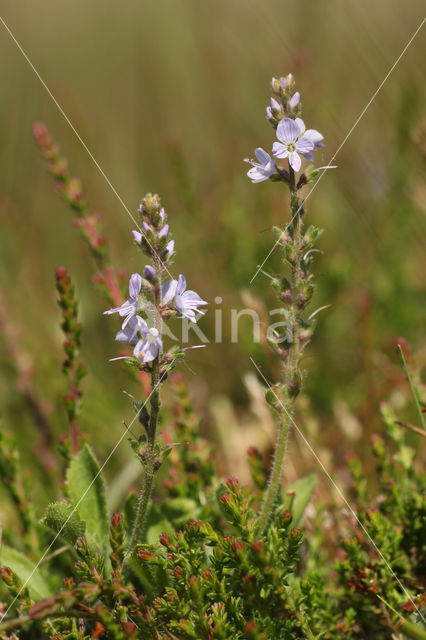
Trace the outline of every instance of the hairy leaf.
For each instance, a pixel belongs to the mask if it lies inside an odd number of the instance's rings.
[[[58,503],[54,503],[48,506],[45,516],[42,518],[41,523],[48,527],[56,533],[61,535],[64,539],[72,545],[74,545],[77,538],[85,535],[85,522],[80,517],[78,511],[70,504],[63,501]]]
[[[80,517],[86,522],[86,535],[89,542],[100,546],[105,549],[107,545],[109,529],[108,515],[104,481],[101,475],[99,465],[90,447],[86,444],[73,459],[67,471],[67,481],[69,496]]]

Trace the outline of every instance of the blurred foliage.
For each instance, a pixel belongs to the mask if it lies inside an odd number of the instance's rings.
[[[319,165],[328,163],[424,16],[420,0],[392,7],[379,0],[366,7],[356,1],[305,2],[302,8],[277,0],[255,1],[131,0],[119,4],[77,1],[72,4],[3,0],[2,16],[131,212],[147,190],[162,193],[179,251],[174,270],[186,273],[193,287],[212,304],[200,327],[212,338],[216,295],[223,298],[224,342],[190,354],[187,376],[208,426],[222,421],[224,411],[245,443],[244,429],[250,422],[265,426],[245,381],[250,370],[249,352],[272,375],[275,369],[260,345],[253,345],[249,322],[242,321],[239,343],[230,343],[230,309],[246,306],[248,297],[254,305],[275,306],[268,279],[260,274],[250,286],[250,279],[272,246],[271,227],[287,218],[286,194],[278,195],[274,184],[250,185],[243,160],[258,144],[267,147],[274,137],[265,126],[264,92],[271,75],[294,71],[305,103],[305,122],[325,134],[326,147],[318,156]],[[317,332],[305,364],[308,371],[304,417],[309,431],[340,460],[348,442],[341,437],[345,421],[359,426],[353,447],[377,427],[377,403],[397,388],[406,390],[396,348],[397,337],[403,335],[417,351],[420,366],[426,357],[420,350],[425,318],[425,188],[422,182],[426,144],[424,70],[417,62],[424,58],[425,38],[419,33],[337,156],[338,170],[328,173],[307,202],[307,221],[324,228],[315,306],[333,305],[319,316]],[[0,401],[6,424],[31,445],[23,456],[50,455],[37,445],[68,429],[62,398],[66,385],[59,375],[62,339],[53,283],[56,268],[62,263],[71,273],[78,293],[83,324],[82,355],[87,366],[81,425],[107,452],[121,434],[119,423],[130,406],[119,388],[137,389],[118,365],[107,360],[116,354],[111,326],[100,316],[105,306],[91,283],[94,268],[87,249],[73,228],[66,204],[56,195],[30,134],[34,120],[46,122],[69,160],[72,174],[81,177],[92,210],[101,211],[115,269],[139,270],[136,252],[130,251],[131,220],[2,25],[0,44],[3,96],[0,108],[0,291],[3,315],[0,308]],[[21,365],[20,389],[12,391],[17,356]],[[279,263],[276,251],[264,267],[273,274]],[[127,453],[119,449],[113,463],[119,468]],[[252,444],[260,445],[260,430],[252,429]],[[310,465],[295,444],[301,466]],[[235,407],[226,409],[225,391]]]

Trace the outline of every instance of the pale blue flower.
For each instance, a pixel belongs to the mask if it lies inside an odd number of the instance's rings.
[[[131,318],[130,319],[125,327],[120,330],[116,335],[115,340],[121,342],[131,344],[135,344],[138,340],[138,334],[148,327],[146,323],[140,316],[136,315]]]
[[[183,316],[195,323],[196,321],[196,312],[197,312],[204,316],[204,312],[200,311],[198,307],[207,305],[208,303],[202,300],[196,292],[191,290],[186,291],[186,278],[180,273],[177,283],[174,300],[176,308]]]
[[[257,183],[269,179],[271,175],[276,174],[275,160],[265,151],[261,148],[255,148],[255,155],[258,161],[258,162],[246,158],[244,161],[253,165],[251,169],[247,172],[247,176],[251,179],[252,183]]]
[[[152,362],[162,350],[163,347],[159,332],[156,328],[148,328],[147,326],[141,332],[142,336],[135,346],[133,353],[136,359],[144,363]]]
[[[178,282],[174,278],[162,284],[161,291],[161,298],[162,296],[161,305],[165,306],[170,303],[173,299],[175,295]]]
[[[288,157],[289,163],[293,170],[297,172],[301,166],[301,161],[300,154],[305,156],[314,150],[315,145],[310,136],[305,133],[305,126],[302,120],[298,118],[294,120],[290,118],[283,118],[278,124],[276,132],[277,137],[280,142],[274,142],[272,151],[275,157],[280,159]]]
[[[132,317],[133,317],[137,314],[139,302],[138,299],[142,284],[142,275],[135,273],[130,277],[129,284],[129,299],[119,307],[110,309],[105,311],[104,314],[110,315],[109,314],[118,313],[122,317],[126,317],[121,328],[124,329]]]
[[[324,138],[321,133],[314,129],[309,129],[304,132],[304,135],[308,137],[314,145],[315,148],[323,147],[324,146],[323,142]],[[306,152],[301,154],[313,163],[314,160],[314,155],[310,152]],[[303,122],[299,117],[294,120],[297,122],[300,120],[303,126],[304,126]]]

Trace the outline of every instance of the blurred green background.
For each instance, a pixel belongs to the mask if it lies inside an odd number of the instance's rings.
[[[132,213],[147,190],[159,193],[168,212],[177,250],[173,273],[185,273],[190,285],[212,304],[200,327],[212,338],[216,295],[223,297],[224,343],[188,353],[188,368],[181,367],[205,420],[205,431],[218,440],[229,424],[237,430],[235,457],[243,459],[247,438],[257,438],[254,428],[243,434],[247,425],[262,420],[250,390],[251,354],[271,378],[278,372],[261,345],[253,345],[248,321],[237,344],[230,344],[230,309],[262,302],[268,309],[277,306],[267,278],[260,275],[250,284],[254,271],[273,245],[272,224],[281,224],[288,217],[287,194],[276,184],[251,185],[245,174],[248,168],[242,161],[257,145],[269,149],[275,136],[265,117],[271,76],[293,72],[302,96],[304,121],[324,134],[326,146],[315,155],[319,166],[328,162],[423,19],[424,5],[420,0],[390,5],[387,0],[365,3],[339,0],[295,2],[273,0],[147,0],[116,2],[75,0],[71,3],[2,0],[1,15]],[[312,422],[314,435],[338,458],[348,445],[344,433],[362,448],[366,436],[379,427],[379,404],[403,381],[395,341],[403,335],[424,364],[426,238],[424,163],[426,151],[425,88],[425,31],[421,30],[337,156],[338,169],[326,174],[308,201],[308,221],[325,229],[316,270],[319,279],[315,305],[333,305],[319,316],[318,330],[304,363],[309,373],[300,424]],[[16,386],[8,347],[12,338],[24,353],[24,366],[35,367],[31,384],[45,405],[54,434],[67,430],[61,397],[67,384],[59,372],[63,351],[53,274],[60,263],[69,269],[76,284],[84,326],[83,355],[88,367],[81,425],[90,434],[102,461],[122,432],[121,422],[133,413],[120,388],[138,392],[117,363],[107,361],[118,353],[113,340],[116,324],[100,315],[106,306],[92,286],[93,262],[86,247],[72,226],[72,215],[55,190],[31,136],[33,121],[44,121],[68,158],[72,173],[81,178],[92,209],[102,214],[116,267],[132,272],[141,268],[140,255],[132,248],[130,232],[134,224],[58,110],[4,27],[0,25],[1,84],[0,123],[0,290],[9,332],[0,343],[0,401],[5,425],[30,444],[39,438]],[[279,251],[275,251],[264,267],[270,273],[279,272]],[[111,465],[117,468],[130,454],[123,444]]]

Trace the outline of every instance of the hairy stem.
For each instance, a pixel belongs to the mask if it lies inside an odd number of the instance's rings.
[[[275,447],[273,464],[268,483],[264,496],[256,530],[258,534],[262,534],[266,528],[271,516],[279,489],[282,476],[288,437],[293,414],[296,394],[294,386],[299,375],[298,368],[300,354],[299,349],[299,310],[298,303],[300,291],[300,252],[302,233],[302,224],[296,187],[294,171],[289,164],[289,180],[291,221],[289,231],[295,243],[295,255],[291,270],[291,291],[292,295],[289,316],[289,327],[291,339],[288,355],[283,364],[283,377],[285,388],[284,401],[280,399],[281,409],[281,415],[278,426],[278,432]]]
[[[127,549],[126,557],[130,554],[137,542],[142,536],[154,486],[154,482],[156,470],[155,467],[155,453],[156,437],[159,414],[161,405],[160,396],[160,386],[161,382],[160,371],[160,364],[161,352],[159,352],[152,364],[150,406],[151,409],[148,429],[147,458],[144,468],[144,480],[143,485],[140,491],[136,515],[131,535]],[[153,259],[156,270],[159,275],[155,286],[154,297],[156,308],[154,322],[161,337],[162,329],[162,319],[160,310],[161,300],[161,264],[156,254]]]

